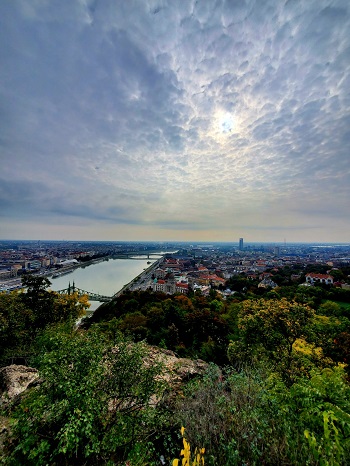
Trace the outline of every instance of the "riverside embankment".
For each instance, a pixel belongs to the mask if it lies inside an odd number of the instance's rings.
[[[57,278],[50,279],[52,283],[51,289],[55,291],[65,289],[74,282],[75,286],[81,289],[98,294],[106,296],[113,296],[124,291],[129,287],[133,287],[137,282],[141,287],[146,285],[146,279],[153,267],[160,257],[156,259],[112,259],[100,261],[89,266],[76,268],[70,273]],[[95,310],[101,303],[92,301],[90,310]]]

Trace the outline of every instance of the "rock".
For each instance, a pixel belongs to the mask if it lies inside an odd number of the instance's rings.
[[[164,366],[164,371],[161,377],[171,385],[174,388],[196,376],[203,375],[209,365],[204,361],[199,359],[193,360],[186,358],[180,358],[172,351],[153,346],[148,346],[148,361],[144,361],[150,363],[154,361],[161,362]]]
[[[33,368],[21,365],[10,365],[0,369],[0,405],[4,405],[11,401],[27,389],[33,382],[37,380],[39,376],[37,370]]]
[[[149,406],[156,406],[164,399],[163,397],[166,393],[166,399],[168,404],[170,403],[172,398],[174,398],[178,392],[181,392],[181,387],[183,383],[197,376],[202,376],[210,364],[200,359],[194,360],[183,358],[179,358],[173,351],[164,349],[154,346],[144,344],[145,356],[143,360],[144,365],[149,367],[153,364],[161,363],[163,367],[163,370],[161,374],[157,376],[157,379],[166,383],[167,388],[161,396],[153,395],[149,402]],[[114,411],[116,406],[120,401],[116,398],[109,400],[109,410]],[[119,350],[118,345],[112,349],[113,354],[117,354]],[[130,346],[134,344],[131,342]]]

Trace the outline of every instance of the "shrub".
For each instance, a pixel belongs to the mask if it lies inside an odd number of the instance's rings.
[[[101,334],[93,329],[88,332],[66,333],[56,327],[42,334],[40,341],[44,351],[35,359],[43,380],[40,387],[33,389],[12,412],[15,422],[11,438],[7,446],[7,457],[5,464],[43,465],[50,464],[93,464],[108,460],[117,462],[127,458],[137,443],[150,435],[149,425],[153,423],[155,412],[150,403],[152,397],[161,397],[165,385],[157,377],[161,372],[161,365],[156,363],[149,365],[144,364],[145,349],[142,343],[135,344],[119,339],[113,347],[105,342]]]

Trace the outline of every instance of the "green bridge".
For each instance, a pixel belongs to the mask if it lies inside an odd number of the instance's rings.
[[[62,294],[69,294],[78,293],[79,296],[86,295],[90,301],[107,302],[111,301],[113,297],[106,296],[96,293],[80,289],[75,286],[74,281],[72,285],[69,284],[68,288],[56,291],[57,293]]]

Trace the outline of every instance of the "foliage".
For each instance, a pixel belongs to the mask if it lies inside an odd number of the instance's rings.
[[[244,464],[258,465],[263,464],[285,464],[287,459],[291,460],[297,443],[288,416],[286,419],[286,409],[280,402],[281,395],[277,396],[277,390],[271,390],[272,382],[268,381],[263,368],[259,370],[240,372],[231,371],[224,375],[215,367],[211,367],[205,378],[190,385],[184,399],[180,401],[177,412],[180,422],[187,426],[187,436],[191,445],[203,445],[206,450],[206,464],[238,466]],[[277,379],[276,384],[280,386],[279,390],[284,394],[287,390],[283,384]]]
[[[222,364],[227,362],[226,355],[226,349],[228,342],[228,322],[221,316],[225,313],[227,304],[220,299],[214,289],[213,298],[195,295],[190,297],[179,294],[171,296],[160,293],[138,292],[128,293],[121,296],[110,304],[101,306],[94,314],[86,325],[102,321],[104,326],[109,322],[113,321],[115,326],[126,335],[131,336],[135,342],[144,339],[152,345],[159,345],[175,351],[183,357],[195,357]]]
[[[18,292],[13,292],[8,294],[4,293],[0,293],[0,360],[6,361],[10,358],[19,354],[27,354],[29,342],[31,341],[33,334],[33,326],[35,318],[33,311],[24,304]]]
[[[309,306],[295,302],[290,302],[283,298],[280,300],[271,300],[245,301],[239,315],[238,326],[240,330],[244,347],[263,348],[266,352],[270,360],[275,364],[276,370],[279,370],[287,381],[291,384],[293,377],[293,346],[296,340],[305,334],[306,328],[314,314],[314,312]]]
[[[185,398],[180,401],[177,410],[179,421],[187,426],[187,437],[191,445],[203,445],[206,449],[206,464],[238,466],[243,464],[260,465],[286,464],[291,465],[308,464],[312,465],[325,464],[342,465],[349,464],[350,456],[350,422],[349,387],[344,378],[344,373],[342,369],[315,371],[311,379],[302,378],[291,387],[286,386],[281,378],[261,363],[256,369],[248,368],[239,372],[229,371],[218,378],[218,370],[211,369],[204,379],[191,384],[185,393]],[[308,432],[307,439],[304,432]]]
[[[104,464],[157,465],[161,454],[168,463],[176,456],[176,433],[181,425],[186,426],[186,439],[179,464],[204,464],[201,448],[205,448],[205,464],[210,465],[276,465],[350,465],[350,389],[344,373],[349,370],[350,347],[349,294],[339,289],[316,287],[299,287],[289,282],[283,287],[288,275],[278,270],[281,286],[272,291],[257,290],[255,282],[243,277],[236,277],[242,292],[238,299],[223,300],[214,289],[208,297],[195,293],[189,296],[144,292],[128,292],[100,307],[86,324],[86,330],[73,330],[73,321],[86,310],[87,300],[76,295],[61,295],[48,291],[47,280],[27,277],[27,293],[0,294],[0,343],[3,357],[18,353],[35,355],[31,361],[40,371],[42,382],[14,405],[10,414],[14,421],[11,436],[7,444],[5,464],[72,464],[83,465]],[[204,378],[192,380],[178,392],[161,402],[165,387],[160,376],[162,370],[160,364],[147,361],[143,339],[151,344],[174,350],[181,356],[199,357],[221,365],[210,364]],[[191,458],[190,444],[197,451]],[[122,333],[133,339],[135,343],[125,339]],[[336,365],[343,362],[344,369]]]
[[[32,352],[32,342],[39,331],[54,323],[70,322],[73,327],[77,319],[85,314],[85,310],[90,306],[86,296],[78,296],[77,293],[69,295],[61,295],[51,291],[46,291],[51,281],[42,277],[37,277],[29,274],[22,277],[23,285],[27,286],[27,292],[0,293],[0,360],[4,365],[10,361],[27,361]]]
[[[346,364],[346,369],[349,375],[350,371],[350,331],[348,332],[342,332],[337,335],[334,340],[333,351],[332,357],[337,360],[341,361]]]
[[[339,438],[339,432],[334,422],[338,420],[334,415],[334,413],[325,411],[323,413],[324,427],[324,434],[320,440],[318,441],[313,433],[311,433],[307,430],[305,430],[304,434],[309,443],[310,448],[313,456],[319,465],[330,466],[340,466],[342,463],[342,458],[344,450]]]
[[[341,307],[336,303],[332,301],[327,300],[321,304],[318,310],[319,314],[323,315],[332,316],[337,316],[341,315]]]
[[[329,465],[334,465],[349,464],[350,458],[350,387],[346,382],[344,376],[344,370],[340,367],[332,369],[325,369],[321,371],[315,371],[310,380],[302,380],[291,388],[291,393],[293,398],[300,413],[300,417],[308,426],[304,433],[309,445],[312,457],[316,464]]]
[[[204,458],[205,448],[198,449],[200,450],[195,449],[193,461],[191,455],[190,445],[187,441],[184,435],[185,428],[183,426],[181,429],[181,434],[183,438],[183,447],[184,447],[181,451],[180,456],[183,456],[182,462],[182,466],[199,466],[205,464]],[[174,459],[172,464],[175,466],[179,466],[179,459]]]
[[[26,306],[34,312],[35,318],[34,325],[38,328],[43,328],[48,324],[54,321],[54,317],[52,315],[54,298],[54,294],[46,290],[52,283],[45,277],[40,277],[30,274],[22,275],[22,285],[27,288],[26,292],[21,294],[21,299]]]
[[[39,388],[32,390],[14,410],[12,415],[16,420],[5,464],[22,464],[35,465],[48,464],[93,464],[106,458],[115,461],[125,460],[138,441],[146,438],[150,433],[147,427],[155,413],[155,409],[150,406],[151,397],[161,396],[165,385],[157,378],[161,371],[161,365],[157,363],[150,365],[143,364],[145,350],[142,344],[131,344],[120,338],[113,347],[105,341],[101,333],[92,329],[88,332],[69,332],[65,329],[58,330],[57,326],[41,334],[38,344],[42,349],[35,362],[44,381]]]
[[[50,324],[58,322],[64,322],[68,320],[75,320],[85,314],[85,310],[90,306],[86,296],[79,297],[77,293],[61,295],[55,292],[46,290],[52,283],[46,278],[27,274],[22,277],[22,285],[28,288],[25,293],[20,294],[21,299],[26,306],[33,311],[35,317],[34,326],[39,329],[44,328]]]

